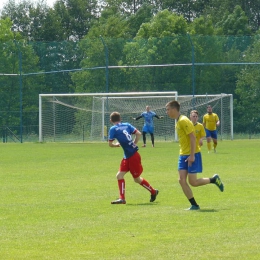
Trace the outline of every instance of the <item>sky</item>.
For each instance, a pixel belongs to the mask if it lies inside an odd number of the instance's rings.
[[[53,6],[53,4],[57,1],[55,0],[46,0],[47,5],[51,7]],[[4,5],[9,1],[7,0],[0,0],[0,11],[2,9]],[[19,3],[19,0],[15,0],[16,3]],[[29,0],[32,2],[34,2],[34,0]]]

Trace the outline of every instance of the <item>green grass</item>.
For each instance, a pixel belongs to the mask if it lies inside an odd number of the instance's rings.
[[[222,194],[215,185],[193,188],[194,195],[201,207],[200,211],[191,212],[183,210],[190,205],[179,187],[177,169],[178,143],[156,143],[155,149],[151,148],[149,141],[147,149],[140,148],[144,169],[143,176],[156,188],[161,191],[155,203],[149,203],[150,194],[143,188],[134,182],[130,174],[126,174],[126,205],[111,205],[110,201],[118,197],[118,188],[115,176],[122,156],[122,148],[109,148],[107,143],[99,144],[88,143],[82,144],[43,144],[35,143],[13,144],[0,144],[0,258],[5,260],[30,259],[131,259],[135,260],[152,259],[260,259],[260,180],[259,171],[260,167],[259,154],[260,140],[238,140],[234,141],[220,141],[217,154],[207,154],[205,143],[202,151],[204,172],[198,176],[208,177],[218,172],[225,185],[225,190]]]

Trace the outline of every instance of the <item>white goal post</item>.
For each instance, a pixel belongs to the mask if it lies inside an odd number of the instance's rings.
[[[154,118],[155,134],[156,141],[177,141],[177,136],[174,130],[175,122],[166,115],[165,108],[166,103],[173,100],[178,100],[181,105],[181,113],[188,116],[189,112],[193,109],[197,109],[201,116],[205,113],[207,104],[211,104],[214,112],[220,116],[221,125],[219,130],[221,138],[228,139],[233,139],[233,100],[232,95],[228,94],[193,96],[178,96],[177,91],[171,91],[167,92],[134,92],[112,93],[85,93],[63,94],[39,94],[39,142],[98,142],[107,140],[108,131],[111,125],[108,118],[113,111],[119,111],[123,121],[131,123],[141,131],[143,126],[143,120],[133,121],[131,117],[137,117],[144,111],[148,104],[155,113],[159,116],[164,116],[163,120]]]

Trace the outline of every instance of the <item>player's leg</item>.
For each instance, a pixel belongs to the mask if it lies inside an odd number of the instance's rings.
[[[212,131],[212,135],[210,136],[212,136],[213,144],[214,151],[216,154],[217,140],[217,131],[215,130],[216,131]]]
[[[192,166],[188,168],[188,176],[189,184],[194,187],[196,187],[208,184],[210,183],[210,179],[208,178],[201,178],[197,179],[197,173],[201,173],[202,171],[202,157],[200,152],[199,152],[195,154],[195,160],[192,164]]]
[[[178,168],[179,174],[179,182],[183,191],[183,192],[191,204],[191,207],[187,209],[191,210],[195,210],[199,209],[199,205],[196,202],[191,189],[187,182],[188,170],[188,162],[184,160],[186,160],[188,156],[179,156]]]
[[[210,183],[210,178],[201,178],[197,179],[197,173],[192,173],[188,175],[189,184],[194,187],[202,186]]]
[[[125,197],[125,181],[124,177],[125,175],[129,170],[129,159],[122,159],[119,169],[119,170],[116,176],[118,184],[119,192],[119,199],[111,202],[111,204],[126,204]]]
[[[142,132],[143,138],[143,146],[141,147],[146,147],[146,132],[144,131]]]
[[[146,189],[151,193],[151,197],[150,202],[151,202],[155,201],[157,194],[158,196],[159,191],[153,188],[148,181],[141,177],[141,175],[143,171],[143,167],[142,167],[140,154],[137,151],[134,155],[129,158],[130,168],[130,173],[131,173],[133,177],[135,182],[139,184]]]
[[[125,197],[125,185],[124,174],[125,176],[126,172],[121,172],[119,171],[116,176],[117,177],[119,192],[119,199],[116,200],[111,202],[111,204],[126,204]]]
[[[205,129],[206,133],[206,138],[207,142],[208,154],[211,150],[211,131],[210,131],[207,129]]]
[[[152,147],[154,147],[154,134],[152,133],[150,134],[151,136]]]
[[[148,133],[149,133],[151,137],[152,147],[154,147],[154,127],[150,126],[148,128],[147,126]]]

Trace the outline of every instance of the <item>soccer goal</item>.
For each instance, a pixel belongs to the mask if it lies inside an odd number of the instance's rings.
[[[109,118],[110,114],[114,111],[120,112],[123,121],[131,123],[141,131],[143,126],[143,120],[134,121],[131,117],[138,117],[145,109],[148,104],[155,113],[159,116],[164,115],[163,119],[154,118],[154,130],[156,141],[169,141],[178,140],[174,130],[175,122],[166,115],[165,105],[170,101],[177,100],[181,103],[181,113],[187,115],[194,108],[199,110],[200,114],[205,113],[207,104],[211,104],[214,112],[218,113],[222,122],[221,127],[221,137],[230,139],[232,126],[230,122],[232,118],[231,111],[233,111],[232,98],[228,95],[224,94],[218,95],[190,96],[179,96],[175,90],[170,92],[148,92],[102,93],[85,93],[63,94],[39,94],[39,142],[91,142],[106,141],[108,137],[108,132],[111,125]]]

